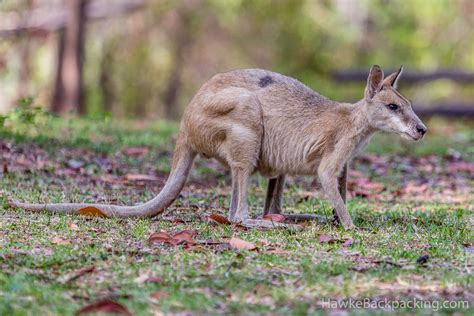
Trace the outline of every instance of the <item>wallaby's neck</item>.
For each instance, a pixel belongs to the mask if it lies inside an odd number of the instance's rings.
[[[376,131],[371,125],[365,109],[367,105],[365,100],[361,100],[355,103],[338,103],[340,106],[348,109],[350,114],[349,116],[350,122],[348,122],[348,126],[351,127],[353,136],[360,136],[364,137],[372,134]]]

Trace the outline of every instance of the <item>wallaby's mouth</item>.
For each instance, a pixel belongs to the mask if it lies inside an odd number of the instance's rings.
[[[424,135],[420,133],[413,133],[413,134],[409,132],[404,132],[402,135],[404,138],[415,141],[418,141],[422,139]]]

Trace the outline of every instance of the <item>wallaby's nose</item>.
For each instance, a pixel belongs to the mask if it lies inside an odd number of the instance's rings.
[[[427,129],[425,125],[420,123],[421,124],[417,124],[416,127],[417,132],[421,134],[423,136],[427,131]]]

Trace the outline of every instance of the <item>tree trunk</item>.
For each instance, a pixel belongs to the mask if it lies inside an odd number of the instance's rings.
[[[193,13],[193,8],[191,4],[178,11],[179,23],[175,34],[174,51],[174,63],[172,67],[168,83],[163,95],[163,100],[165,108],[165,117],[168,119],[178,119],[178,114],[177,103],[182,84],[182,77],[181,79],[182,72],[185,62],[187,52],[192,44],[192,30],[190,20]]]
[[[111,79],[110,74],[113,70],[112,59],[113,50],[115,45],[107,42],[104,46],[103,52],[100,63],[99,88],[101,92],[102,98],[103,110],[109,114],[113,112],[113,106],[115,102],[115,96],[113,83]]]
[[[85,14],[85,8],[88,0],[69,0],[67,4],[69,14],[65,29],[59,33],[58,60],[54,93],[52,103],[52,111],[56,113],[64,113],[73,111],[81,114],[85,114],[85,106],[83,100],[82,73],[82,69],[84,49],[84,31],[86,19]]]

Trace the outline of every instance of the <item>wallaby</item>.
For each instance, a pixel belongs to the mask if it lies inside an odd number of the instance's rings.
[[[269,227],[269,221],[249,219],[248,190],[250,176],[257,171],[270,179],[263,214],[281,213],[285,175],[318,175],[324,192],[334,208],[334,218],[347,229],[355,227],[345,205],[348,162],[367,145],[375,131],[393,132],[411,140],[420,140],[428,130],[414,112],[410,102],[395,89],[403,67],[385,78],[381,68],[375,64],[370,70],[363,99],[353,104],[333,101],[319,94],[295,79],[263,69],[243,69],[215,75],[201,87],[186,109],[181,123],[169,177],[163,189],[156,197],[144,204],[133,206],[70,203],[62,204],[32,204],[12,202],[15,207],[31,210],[47,210],[58,212],[81,214],[85,208],[97,208],[106,216],[129,217],[150,217],[162,213],[178,196],[184,185],[196,154],[214,158],[230,168],[232,179],[232,194],[230,202],[230,221],[251,227],[260,226]]]

